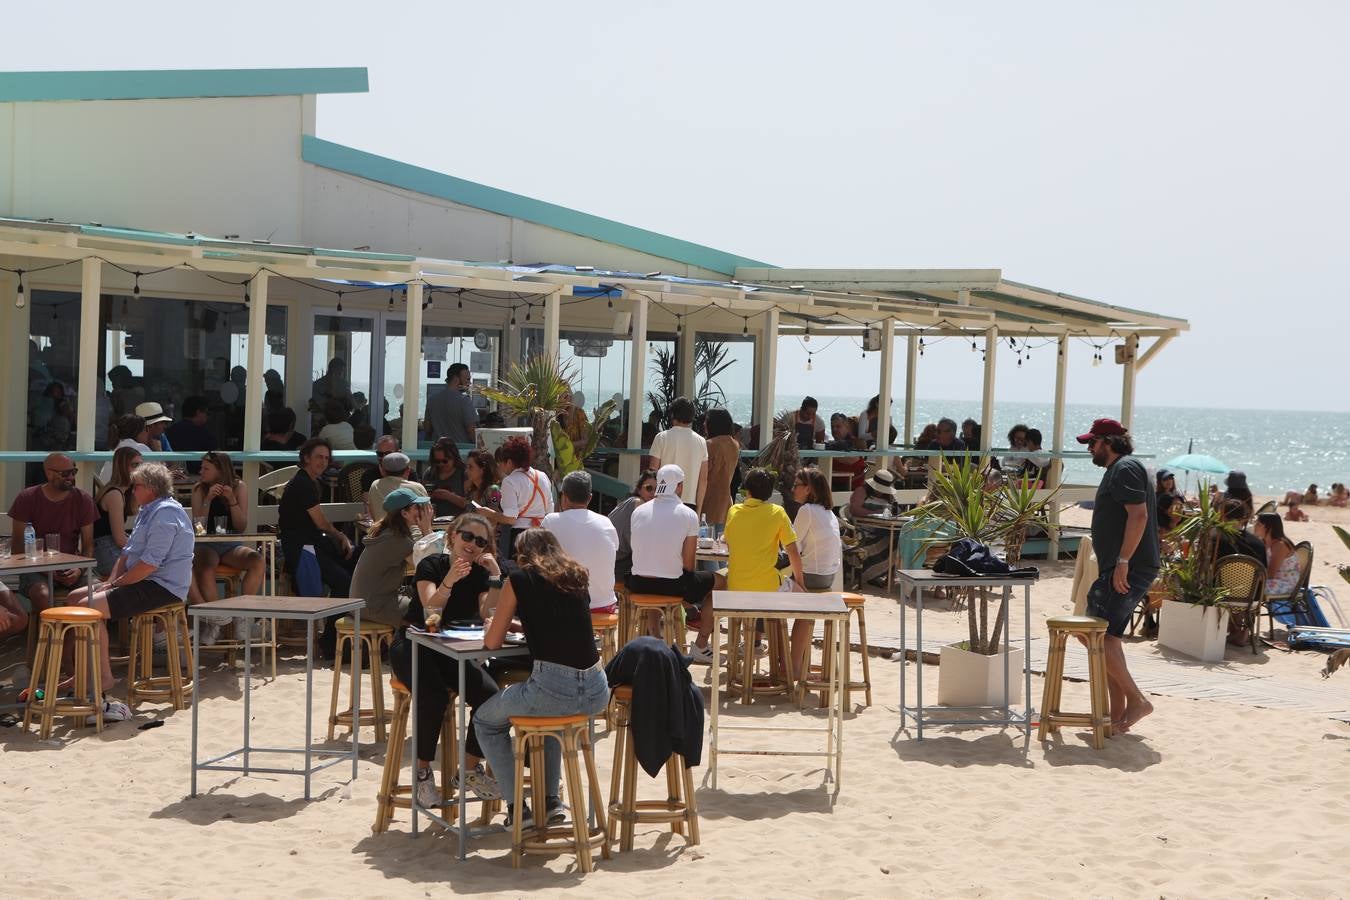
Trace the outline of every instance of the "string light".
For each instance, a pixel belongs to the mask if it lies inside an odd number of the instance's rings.
[[[395,299],[394,294],[394,290],[391,286],[389,294],[388,303],[389,310],[394,307]]]
[[[250,303],[250,298],[249,285],[251,282],[251,278],[241,283],[243,290],[243,302],[247,307]]]
[[[525,321],[530,323],[531,319],[531,304],[527,303],[525,304],[526,308]]]
[[[515,309],[514,304],[511,308],[511,312],[510,325],[515,326],[516,324]]]
[[[337,293],[337,304],[336,309],[338,313],[342,313],[343,309],[342,303],[343,291],[339,290]]]
[[[462,291],[457,294],[457,308],[461,310],[463,309]]]
[[[808,353],[808,357],[807,361],[806,370],[809,372],[813,370],[812,355],[811,353]]]
[[[612,296],[607,296],[607,304],[609,309],[613,309],[613,303]]]
[[[141,293],[139,282],[142,273],[138,271],[134,272],[133,296],[139,297]]]
[[[748,334],[748,317],[743,317],[743,335]]]
[[[26,304],[26,298],[23,280],[24,270],[17,270],[18,281],[18,285],[15,304],[18,309],[24,308]]]

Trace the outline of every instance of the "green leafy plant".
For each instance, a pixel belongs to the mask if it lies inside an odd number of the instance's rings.
[[[691,399],[694,404],[696,416],[701,418],[710,407],[725,406],[726,396],[718,378],[735,363],[730,358],[730,349],[726,342],[713,340],[708,341],[698,340],[695,345],[695,394]],[[657,379],[653,390],[647,391],[647,401],[658,415],[662,428],[670,427],[669,408],[679,395],[679,363],[677,350],[663,346],[653,349],[651,366]]]
[[[1011,479],[994,489],[986,488],[985,470],[987,459],[940,459],[931,476],[929,500],[911,511],[918,522],[927,521],[935,527],[931,535],[922,541],[930,545],[968,538],[987,544],[1016,542],[1018,550],[1028,528],[1034,523],[1050,531],[1046,510],[1054,497],[1054,493],[1037,500],[1037,489],[1028,475],[1017,481]],[[968,651],[991,656],[999,652],[1007,620],[1007,606],[1001,591],[998,608],[990,624],[990,597],[986,588],[961,589],[970,604]]]
[[[1172,594],[1177,600],[1202,606],[1215,606],[1227,597],[1228,591],[1215,583],[1220,543],[1226,538],[1231,541],[1238,533],[1240,524],[1224,519],[1221,505],[1213,502],[1207,483],[1201,482],[1198,503],[1195,509],[1183,513],[1174,532],[1177,537],[1191,541],[1188,552],[1166,563],[1160,575],[1172,588]]]
[[[791,487],[801,466],[799,453],[793,426],[794,411],[787,411],[779,413],[773,423],[773,437],[763,448],[756,459],[756,466],[770,471],[775,476],[775,483],[784,497],[791,497]]]
[[[551,423],[551,433],[554,450],[554,462],[557,476],[561,477],[583,468],[585,459],[595,451],[609,422],[614,418],[617,410],[617,403],[612,399],[606,401],[594,410],[587,426],[584,439],[581,441],[579,450],[576,442],[569,436],[555,416]]]
[[[1333,526],[1333,529],[1349,550],[1350,548],[1350,532],[1339,526]],[[1343,565],[1338,567],[1338,571],[1342,578],[1350,583],[1350,566]]]
[[[535,465],[552,479],[554,471],[548,448],[551,426],[570,401],[570,386],[575,374],[571,366],[562,363],[552,354],[545,353],[530,357],[523,362],[513,364],[500,380],[496,388],[482,387],[481,392],[508,412],[526,421],[532,429],[532,446]]]

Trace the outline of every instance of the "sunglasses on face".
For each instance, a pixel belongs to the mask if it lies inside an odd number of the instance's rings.
[[[46,471],[65,477],[72,477],[77,474],[77,467],[72,467],[67,469],[49,469]]]
[[[483,550],[489,546],[489,540],[482,536],[478,535],[466,530],[462,530],[458,532],[459,538],[465,542],[474,544]]]

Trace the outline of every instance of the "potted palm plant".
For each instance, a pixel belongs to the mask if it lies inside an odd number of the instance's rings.
[[[1019,548],[1028,528],[1034,524],[1050,529],[1045,512],[1054,495],[1038,499],[1036,484],[1027,477],[1008,480],[996,488],[987,488],[984,472],[986,460],[941,459],[930,480],[930,500],[912,510],[917,522],[932,528],[932,535],[924,539],[925,544],[949,543],[967,537],[988,545]],[[967,604],[968,640],[940,648],[939,703],[957,706],[1003,705],[1005,685],[1001,650],[1007,640],[1008,606],[1000,590],[996,608],[987,588],[963,588],[958,590]],[[1025,664],[1025,648],[1011,648],[1007,672],[1020,676]],[[1007,686],[1009,703],[1020,702],[1022,679],[1015,676]]]
[[[1217,662],[1223,660],[1230,612],[1220,604],[1228,592],[1215,581],[1220,539],[1236,535],[1239,525],[1225,519],[1219,505],[1213,502],[1206,485],[1201,483],[1197,509],[1183,514],[1176,531],[1179,537],[1190,540],[1188,548],[1180,557],[1167,562],[1158,578],[1167,586],[1169,596],[1161,603],[1158,644],[1205,662]]]

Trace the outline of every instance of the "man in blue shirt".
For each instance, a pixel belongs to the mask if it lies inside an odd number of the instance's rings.
[[[162,463],[143,463],[134,470],[131,477],[133,495],[140,509],[134,529],[107,581],[93,586],[92,593],[86,597],[83,589],[71,593],[69,602],[84,604],[101,611],[109,618],[124,619],[170,604],[186,602],[190,587],[195,536],[189,515],[173,496],[173,477]],[[104,718],[119,721],[130,717],[127,705],[106,696],[114,681],[108,650],[107,624],[100,631],[101,660],[103,668]]]

